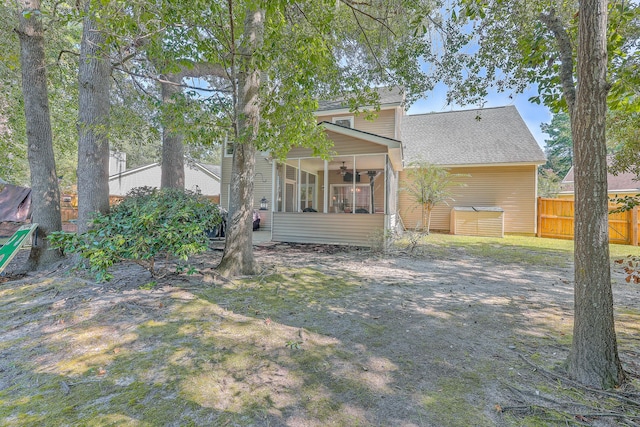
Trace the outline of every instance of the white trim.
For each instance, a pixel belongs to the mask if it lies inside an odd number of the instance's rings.
[[[108,180],[110,181],[114,180],[146,170],[158,166],[160,166],[160,163],[155,162],[157,163],[152,163],[147,165],[141,166],[137,168],[128,170],[109,176]]]
[[[348,128],[353,129],[354,129],[354,120],[355,120],[353,115],[349,116],[338,116],[332,117],[332,123],[338,125],[336,126],[340,126],[345,127],[345,126],[339,125],[335,122],[339,121],[343,121],[347,120],[351,123],[350,124]]]
[[[301,212],[300,206],[301,202],[301,198],[302,182],[301,184],[302,178],[301,161],[302,160],[298,159],[296,185],[297,199],[295,211],[297,212]]]
[[[329,161],[324,159],[323,190],[323,213],[328,213],[329,195]]]
[[[387,199],[389,190],[388,185],[388,174],[389,164],[388,155],[385,155],[383,171],[384,180],[383,187],[383,213],[388,216],[390,209],[388,209],[388,203]],[[397,189],[395,189],[396,193],[396,199],[397,197]],[[375,213],[375,206],[374,211]]]
[[[391,148],[402,148],[402,142],[395,139],[381,136],[352,128],[347,128],[327,122],[322,122],[319,124],[327,130],[347,136],[351,136],[355,138],[371,142]]]
[[[509,163],[491,163],[469,164],[434,164],[438,166],[445,168],[455,168],[478,167],[484,167],[507,166],[538,166],[545,163],[541,161],[539,162],[523,162],[519,163],[515,162]],[[408,165],[411,163],[410,161],[406,168],[412,168]]]

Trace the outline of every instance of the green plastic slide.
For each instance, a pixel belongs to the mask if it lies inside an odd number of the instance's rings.
[[[0,273],[4,270],[9,263],[18,252],[20,248],[28,238],[30,238],[39,225],[34,223],[21,226],[5,244],[0,249]]]

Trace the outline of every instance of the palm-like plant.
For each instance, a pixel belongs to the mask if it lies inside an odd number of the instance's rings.
[[[422,228],[428,235],[430,228],[431,212],[436,205],[443,203],[448,204],[448,200],[454,200],[451,188],[455,186],[461,187],[467,185],[456,180],[459,178],[470,176],[465,174],[452,174],[446,169],[442,167],[434,165],[422,160],[418,160],[410,163],[407,173],[409,179],[407,185],[401,190],[406,192],[422,209],[421,221]]]

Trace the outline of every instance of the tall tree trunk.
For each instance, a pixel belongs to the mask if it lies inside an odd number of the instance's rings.
[[[264,11],[248,11],[245,23],[244,35],[246,45],[242,55],[238,80],[237,113],[237,134],[234,146],[231,180],[230,205],[224,253],[221,261],[217,268],[224,276],[255,274],[256,268],[252,243],[253,198],[256,146],[260,117],[260,108],[258,96],[260,85],[260,71],[254,67],[252,55],[261,44],[264,27]]]
[[[20,1],[18,36],[20,41],[22,81],[30,173],[32,193],[32,222],[39,224],[36,243],[32,247],[26,269],[33,270],[59,259],[62,254],[57,250],[50,250],[46,237],[51,232],[61,230],[60,199],[53,149],[48,96],[44,46],[44,32],[39,12],[40,0]]]
[[[108,167],[109,157],[108,131],[110,102],[109,98],[110,86],[111,65],[106,51],[104,34],[98,30],[90,5],[89,0],[85,4],[85,11],[78,78],[79,82],[79,117],[78,166],[77,170],[78,190],[78,233],[87,232],[93,213],[106,213],[109,209]]]
[[[182,79],[181,75],[169,74],[164,76],[167,82],[161,82],[161,92],[165,115],[163,126],[163,134],[161,180],[161,188],[173,188],[184,189],[185,184],[183,135],[180,131],[176,131],[176,112],[172,110],[170,105],[175,101],[174,96],[180,93],[181,89],[178,85]]]
[[[607,57],[606,42],[607,0],[582,0],[579,7],[579,19],[577,67],[577,81],[576,101],[571,115],[572,133],[575,150],[575,200],[575,314],[572,349],[569,360],[569,369],[572,376],[583,384],[598,388],[610,388],[621,383],[625,377],[618,355],[614,325],[608,238],[608,204],[605,125],[607,92],[609,87],[606,81]]]

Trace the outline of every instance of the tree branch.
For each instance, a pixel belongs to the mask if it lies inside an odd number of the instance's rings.
[[[396,36],[395,32],[390,28],[388,24],[381,19],[374,16],[366,12],[365,11],[354,6],[354,4],[361,4],[363,3],[358,3],[347,0],[340,0],[340,2],[348,6],[354,13],[359,13],[377,22],[383,26],[392,34]]]
[[[356,13],[355,8],[352,8],[352,12],[358,26],[362,32],[365,40],[365,42],[369,49],[375,61],[378,65],[379,66],[381,71],[387,74],[389,74],[386,68],[381,64],[377,55],[370,42],[366,32],[362,26],[360,22]]]
[[[138,77],[147,79],[155,81],[162,84],[167,84],[181,87],[191,89],[207,92],[220,92],[220,89],[209,89],[201,87],[180,83],[173,82],[168,79],[147,74],[136,73],[125,68],[119,67],[115,67],[114,69],[134,77]],[[208,75],[204,74],[199,76],[191,76],[187,75],[182,77],[200,77]]]
[[[80,53],[78,52],[67,50],[61,50],[57,58],[57,62],[59,63],[63,54],[67,53],[76,56],[80,56]]]
[[[546,26],[548,30],[552,32],[558,45],[558,49],[560,54],[560,77],[564,95],[570,115],[572,115],[576,99],[576,93],[573,70],[574,69],[573,50],[569,36],[560,18],[556,14],[553,7],[548,14],[542,13],[538,16],[542,23]]]

